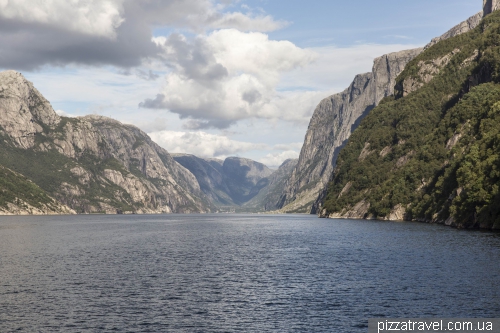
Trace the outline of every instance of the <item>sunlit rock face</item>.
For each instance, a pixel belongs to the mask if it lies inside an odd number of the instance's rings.
[[[384,97],[394,94],[395,79],[404,69],[407,63],[423,51],[429,48],[440,41],[465,33],[475,28],[484,16],[500,7],[500,0],[490,0],[484,2],[484,12],[477,13],[440,36],[435,38],[423,48],[392,53],[375,59],[372,72],[363,74],[357,75],[349,88],[341,93],[333,95],[323,100],[316,109],[310,122],[298,163],[293,171],[277,204],[283,212],[319,213],[319,206],[323,198],[326,186],[332,177],[335,167],[338,154],[360,122]]]
[[[151,140],[147,134],[134,126],[124,124],[109,118],[98,116],[91,116],[75,118],[59,117],[50,104],[33,85],[19,73],[14,71],[0,72],[0,164],[19,172],[33,181],[54,198],[79,213],[118,213],[123,212],[146,213],[185,213],[210,211],[210,205],[202,192],[194,175],[175,161],[166,151]],[[36,168],[31,167],[26,164],[34,164]]]
[[[53,126],[58,124],[60,120],[58,115],[53,111],[49,102],[33,87],[32,83],[28,81],[19,73],[15,71],[10,70],[0,73],[0,110],[1,114],[0,121],[0,125],[4,132],[10,136],[16,146],[24,148],[31,148],[35,143],[35,135],[43,131],[43,125]]]
[[[357,75],[349,87],[344,91],[326,98],[318,105],[311,119],[298,162],[288,181],[277,205],[283,212],[300,212],[304,213],[315,212],[314,203],[325,188],[334,170],[338,154],[360,122],[383,98],[393,94],[396,77],[402,72],[406,64],[421,52],[422,48],[387,54],[375,59],[372,72]]]

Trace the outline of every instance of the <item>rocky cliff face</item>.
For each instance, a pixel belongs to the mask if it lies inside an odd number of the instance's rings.
[[[148,213],[191,212],[207,211],[209,209],[196,179],[190,172],[175,162],[168,153],[157,145],[143,132],[134,126],[126,125],[105,117],[91,116],[80,118],[70,118],[60,117],[55,113],[47,100],[19,73],[12,71],[0,73],[0,163],[28,177],[55,198],[80,213],[105,212],[110,213],[125,212]]]
[[[56,125],[60,122],[60,118],[52,109],[49,102],[33,87],[32,83],[26,80],[20,73],[13,71],[0,72],[0,108],[1,112],[0,125],[3,132],[9,135],[15,145],[22,148],[32,148],[35,144],[35,135],[43,132],[44,126],[52,127]]]
[[[484,16],[488,14],[488,10],[485,5],[485,10],[476,14],[472,16],[468,19],[455,26],[451,29],[442,35],[433,39],[432,39],[430,43],[426,45],[424,49],[426,50],[432,46],[443,40],[465,33],[477,27],[480,22]]]
[[[315,212],[313,205],[328,183],[335,167],[338,154],[360,122],[383,98],[393,94],[393,89],[397,75],[402,71],[407,63],[423,50],[419,48],[385,55],[376,59],[371,73],[357,75],[349,88],[341,93],[333,95],[323,100],[316,109],[310,122],[298,162],[287,183],[284,191],[277,205],[283,212]]]
[[[188,154],[172,154],[173,158],[181,165],[187,169],[196,177],[201,189],[210,200],[217,206],[231,206],[236,205],[231,197],[229,189],[225,181],[225,177],[223,175],[223,165],[224,161],[212,159],[210,160],[201,158]]]
[[[485,5],[485,11],[477,14],[454,27],[441,36],[434,39],[424,48],[410,50],[393,53],[375,59],[372,72],[356,76],[351,86],[341,93],[329,97],[322,101],[316,109],[310,122],[298,163],[293,171],[282,195],[277,205],[284,212],[307,212],[316,213],[320,211],[320,205],[326,194],[326,186],[331,179],[335,167],[338,154],[360,122],[383,98],[393,94],[397,76],[402,72],[408,62],[420,54],[423,50],[431,47],[440,41],[465,33],[475,28],[489,9],[498,7],[497,0]],[[419,82],[407,82],[407,93],[418,88]],[[454,54],[445,56],[435,67],[439,70]]]
[[[261,184],[268,184],[260,190],[258,194],[249,201],[244,204],[244,209],[248,211],[257,212],[264,212],[275,211],[279,209],[277,205],[281,196],[286,183],[297,164],[298,159],[289,159],[284,161],[280,167],[268,177],[260,180]]]
[[[203,192],[212,199],[214,204],[219,207],[236,207],[244,204],[256,196],[265,187],[269,184],[268,178],[274,172],[262,164],[248,159],[234,157],[230,157],[223,161],[214,159],[203,159],[192,155],[182,154],[175,154],[174,159],[193,173],[197,179]]]
[[[159,146],[145,133],[135,126],[122,124],[115,120],[106,117],[93,115],[84,117],[81,120],[87,121],[105,140],[108,145],[107,152],[120,161],[128,172],[127,176],[132,182],[119,180],[117,181],[109,177],[105,177],[114,183],[126,189],[136,202],[140,202],[145,206],[150,206],[150,209],[159,209],[163,211],[182,211],[186,208],[188,212],[204,211],[207,203],[203,198],[203,194],[194,175],[175,161],[167,151]]]
[[[258,194],[261,189],[268,185],[268,181],[262,182],[261,180],[265,179],[271,175],[273,171],[263,164],[248,159],[235,157],[228,157],[223,164],[223,174],[231,196],[236,204],[241,205],[248,201]]]
[[[500,29],[500,12],[493,12],[486,16],[476,28],[464,34],[439,41],[412,60],[397,79],[395,96],[386,100],[370,112],[350,138],[337,159],[338,164],[327,192],[321,216],[336,218],[356,218],[417,221],[444,224],[461,228],[500,229],[499,191],[500,175],[498,171],[500,144],[498,137],[500,125],[500,77],[497,70],[500,66],[500,48],[497,42]]]
[[[500,1],[498,0],[483,0],[483,16],[485,16],[499,9],[500,9]]]

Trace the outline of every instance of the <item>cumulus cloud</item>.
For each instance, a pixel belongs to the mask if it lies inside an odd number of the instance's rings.
[[[210,127],[225,128],[239,120],[254,117],[258,118],[303,121],[308,117],[314,104],[318,102],[317,93],[278,93],[276,88],[283,73],[308,65],[315,59],[315,54],[308,50],[302,49],[287,41],[271,41],[265,33],[246,33],[233,29],[226,29],[213,32],[207,36],[200,36],[191,40],[180,34],[173,34],[168,37],[155,38],[154,42],[163,48],[163,56],[169,63],[174,64],[174,70],[166,76],[166,83],[160,94],[153,98],[147,99],[139,105],[144,108],[166,109],[178,114],[183,119],[190,119],[189,128],[206,128]]]
[[[116,37],[116,29],[124,22],[123,13],[123,0],[75,0],[71,1],[63,0],[39,1],[21,0],[12,1],[5,0],[0,0],[0,17],[6,19],[30,23],[38,23],[45,25],[57,27],[76,32],[110,38]]]
[[[70,114],[62,110],[55,110],[56,114],[60,115],[59,116],[65,117],[69,117],[73,118],[78,116],[71,114]]]
[[[290,150],[288,151],[272,153],[268,154],[258,161],[270,167],[278,168],[285,160],[290,159],[295,159],[299,157],[299,153],[296,151]]]
[[[420,47],[415,44],[356,44],[348,47],[327,46],[311,48],[317,56],[316,61],[305,68],[299,68],[293,71],[284,73],[281,81],[278,87],[279,90],[292,90],[298,87],[304,87],[310,90],[339,92],[347,88],[357,74],[363,73],[371,71],[374,59],[388,53]]]
[[[206,158],[223,158],[253,152],[261,156],[267,154],[261,158],[257,158],[258,161],[270,167],[279,167],[285,160],[298,158],[302,143],[277,144],[272,146],[264,143],[254,143],[234,140],[224,135],[211,134],[203,131],[192,132],[163,130],[148,133],[152,140],[164,148],[170,153],[187,153]]]
[[[250,31],[265,32],[277,30],[286,27],[290,23],[286,21],[277,21],[272,17],[268,15],[260,15],[256,16],[240,13],[242,12],[234,12],[232,13],[228,13],[218,18],[209,24],[211,28],[217,29],[221,29],[234,28],[241,31]]]
[[[146,59],[156,58],[160,49],[152,40],[152,30],[158,28],[166,28],[187,29],[196,33],[201,33],[208,29],[231,28],[260,31],[268,31],[277,29],[285,24],[270,17],[236,12],[231,13],[225,12],[226,5],[209,0],[150,0],[146,1],[128,0],[60,0],[40,1],[18,0],[14,1],[0,0],[0,43],[3,47],[0,51],[0,67],[22,70],[32,70],[44,65],[65,65],[71,63],[90,65],[113,65],[126,68],[138,66]]]
[[[200,131],[196,132],[162,131],[148,133],[151,139],[171,153],[188,153],[203,157],[217,157],[233,155],[254,150],[266,149],[267,145],[232,140],[226,136],[220,135],[216,135]]]

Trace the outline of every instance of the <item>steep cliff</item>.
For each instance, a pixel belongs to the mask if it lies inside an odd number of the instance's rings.
[[[485,7],[483,11],[476,14],[472,16],[468,19],[455,26],[451,29],[442,35],[431,40],[431,42],[425,46],[425,50],[429,48],[439,42],[446,39],[451,38],[456,36],[467,32],[473,29],[478,26],[483,17],[491,12]]]
[[[499,9],[500,9],[500,1],[498,0],[483,0],[483,15],[485,16]]]
[[[330,186],[321,215],[331,217],[370,218],[397,220],[412,220],[439,223],[465,228],[500,229],[500,102],[500,16],[500,12],[495,11],[484,18],[475,29],[448,39],[442,40],[428,48],[409,63],[397,79],[395,96],[384,100],[362,122],[338,157],[338,165]]]
[[[138,129],[107,118],[92,116],[80,118],[70,118],[60,117],[55,113],[50,104],[21,74],[13,71],[0,72],[0,164],[26,176],[53,197],[80,213],[103,212],[111,213],[124,212],[149,213],[172,212],[190,212],[207,211],[208,207],[196,180],[190,172],[175,162],[166,151],[154,144],[147,135]]]
[[[247,211],[260,212],[275,211],[279,209],[277,205],[286,183],[290,176],[298,161],[298,159],[289,159],[284,161],[280,167],[269,176],[261,180],[260,183],[267,184],[265,187],[261,188],[258,194],[249,201],[243,205],[243,209]]]
[[[222,206],[231,206],[236,205],[231,197],[229,189],[225,181],[223,166],[224,161],[214,159],[210,160],[201,158],[188,154],[173,154],[173,159],[190,171],[196,178],[201,189],[210,200],[212,200],[213,204],[219,207]]]
[[[277,204],[283,212],[306,212],[317,213],[326,194],[326,187],[332,176],[336,165],[337,156],[346,143],[350,136],[365,116],[386,97],[394,93],[395,80],[409,62],[424,50],[431,47],[440,41],[465,33],[475,28],[484,16],[488,14],[490,9],[498,7],[497,0],[493,0],[494,3],[485,4],[484,11],[477,14],[454,27],[441,36],[434,39],[424,48],[410,50],[393,53],[375,59],[372,72],[356,76],[350,87],[341,93],[328,97],[319,104],[314,113],[308,128],[297,166],[293,171]]]
[[[289,179],[277,205],[283,212],[315,212],[314,203],[329,181],[336,164],[338,154],[360,122],[383,98],[393,94],[393,89],[397,75],[402,71],[407,63],[421,52],[420,48],[385,55],[374,60],[373,72],[357,75],[349,88],[341,93],[333,95],[323,100],[316,109],[313,115],[308,128],[298,162]]]
[[[269,178],[274,172],[262,164],[251,160],[237,157],[229,157],[223,161],[212,159],[203,159],[192,155],[184,154],[175,154],[174,159],[194,174],[203,192],[213,200],[214,205],[221,207],[231,207],[236,208],[246,203],[257,195],[264,188],[269,184]]]

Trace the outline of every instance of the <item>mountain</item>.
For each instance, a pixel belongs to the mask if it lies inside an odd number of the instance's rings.
[[[211,199],[215,206],[220,207],[237,207],[246,203],[257,195],[264,188],[266,188],[269,183],[268,177],[274,172],[261,163],[247,159],[236,157],[230,157],[224,160],[210,159],[204,159],[188,154],[174,154],[174,159],[180,164],[194,174],[199,184],[202,191]]]
[[[208,201],[201,190],[195,177],[186,169],[174,161],[168,152],[158,146],[143,132],[134,126],[122,124],[112,119],[96,116],[77,118],[60,117],[55,113],[50,104],[21,74],[14,71],[0,72],[0,165],[20,174],[33,182],[50,196],[79,213],[90,213],[103,212],[110,213],[131,212],[136,213],[203,212],[211,210]]]
[[[500,42],[500,11],[494,11],[482,20],[478,26],[468,32],[434,43],[409,63],[396,80],[395,95],[386,98],[364,118],[338,157],[336,169],[320,215],[328,217],[369,218],[397,220],[407,220],[440,223],[462,228],[500,229]],[[487,4],[495,6],[496,2],[487,1]]]
[[[347,141],[353,131],[358,127],[360,120],[364,117],[379,103],[381,99],[392,94],[396,76],[402,71],[407,63],[422,51],[422,48],[389,54],[375,59],[372,72],[358,75],[347,89],[341,93],[333,95],[323,100],[317,107],[311,119],[297,165],[294,169],[278,202],[277,206],[286,212],[299,212],[310,213],[314,203],[329,181],[335,165],[338,154]]]
[[[0,215],[40,215],[63,214],[75,214],[75,211],[66,206],[61,204],[56,200],[51,197],[42,189],[25,177],[7,168],[0,166]]]
[[[484,14],[480,12],[467,20],[457,25],[441,36],[434,39],[425,47],[388,54],[375,59],[372,72],[357,75],[349,87],[344,91],[326,98],[317,106],[311,119],[297,165],[291,175],[279,200],[276,204],[283,212],[317,213],[326,194],[326,188],[328,183],[332,178],[338,155],[347,142],[350,136],[356,129],[364,117],[385,98],[393,94],[396,77],[400,74],[409,62],[424,50],[441,41],[469,31],[478,25]]]
[[[172,154],[175,161],[176,161],[187,169],[196,177],[201,189],[210,200],[217,206],[231,206],[235,204],[230,194],[230,191],[225,181],[225,177],[223,175],[223,161],[215,159],[205,159],[189,154]]]
[[[286,183],[290,177],[294,168],[295,168],[298,162],[298,159],[289,159],[284,161],[280,167],[268,177],[260,181],[263,184],[268,184],[261,189],[257,195],[247,202],[242,206],[248,211],[258,212],[275,211],[280,210],[277,204],[281,196]]]

